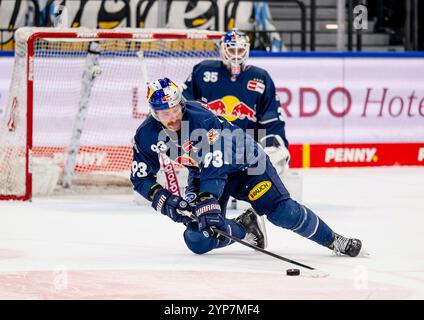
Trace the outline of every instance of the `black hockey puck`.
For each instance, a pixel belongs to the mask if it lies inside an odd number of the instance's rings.
[[[300,270],[298,269],[287,269],[286,272],[287,275],[290,276],[296,276],[300,275]]]

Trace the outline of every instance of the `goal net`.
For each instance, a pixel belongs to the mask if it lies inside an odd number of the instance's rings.
[[[146,82],[159,78],[168,77],[181,85],[189,75],[193,66],[204,59],[215,59],[219,56],[217,43],[223,34],[217,32],[196,30],[132,29],[97,30],[84,29],[22,28],[15,33],[15,60],[6,113],[0,124],[0,199],[28,200],[34,194],[49,194],[63,187],[73,187],[77,185],[121,185],[128,188],[132,159],[132,139],[137,128],[148,114],[146,95]]]

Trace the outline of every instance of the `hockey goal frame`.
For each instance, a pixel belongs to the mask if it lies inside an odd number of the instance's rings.
[[[134,40],[152,40],[156,39],[163,40],[219,40],[223,37],[223,32],[205,30],[189,29],[185,30],[145,29],[128,29],[124,28],[120,30],[115,29],[106,31],[81,28],[77,29],[64,29],[60,31],[54,29],[44,28],[23,28],[21,29],[41,30],[33,32],[26,40],[27,45],[26,70],[25,80],[27,85],[26,92],[26,135],[25,160],[25,194],[21,195],[0,195],[0,200],[13,200],[26,201],[31,200],[33,189],[33,177],[31,168],[33,143],[33,126],[34,116],[33,112],[34,104],[34,65],[35,43],[37,39],[84,39],[84,41],[106,40],[111,39],[117,40],[121,39]],[[8,104],[8,109],[13,107]],[[12,109],[11,116],[15,112]]]

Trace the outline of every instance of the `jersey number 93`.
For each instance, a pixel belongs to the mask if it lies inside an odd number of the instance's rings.
[[[133,161],[132,166],[132,176],[135,177],[141,178],[147,176],[147,165],[143,162],[141,162]]]

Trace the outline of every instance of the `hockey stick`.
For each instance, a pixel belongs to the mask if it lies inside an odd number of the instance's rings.
[[[260,248],[245,241],[237,238],[215,227],[211,227],[212,231],[229,239],[233,241],[241,244],[255,250],[283,261],[299,266],[312,271],[311,276],[314,277],[327,277],[329,274],[320,270],[290,259],[284,257],[264,249]],[[188,211],[179,211],[180,214],[190,217],[193,221],[198,221],[198,218],[192,212]]]
[[[299,266],[312,271],[310,274],[311,277],[327,277],[329,274],[320,270],[290,259],[284,257],[264,249],[260,248],[245,241],[237,238],[229,234],[224,231],[220,230],[215,227],[211,227],[212,231],[226,238],[260,252],[273,257],[280,260]],[[198,221],[197,216],[190,211],[185,211],[177,210],[181,215],[186,216],[190,218],[194,221]],[[165,174],[168,180],[169,171],[165,170]],[[175,170],[173,166],[172,162],[170,162],[170,166]],[[175,173],[175,177],[178,185],[178,179]],[[261,218],[264,216],[260,216]]]

